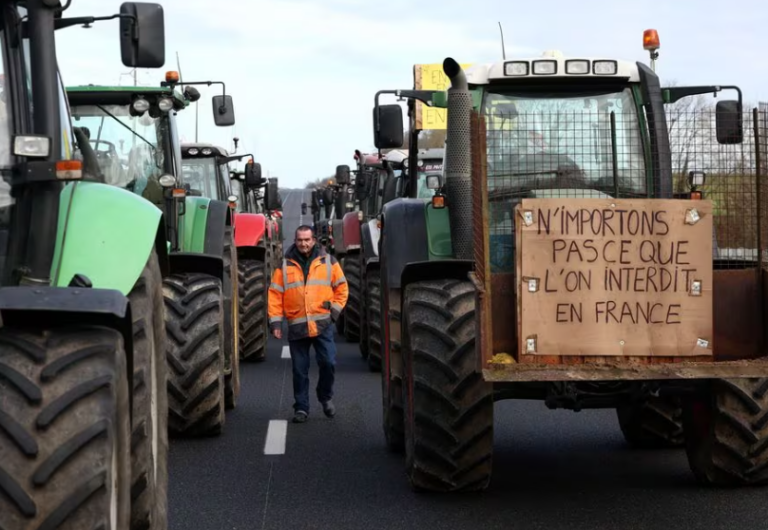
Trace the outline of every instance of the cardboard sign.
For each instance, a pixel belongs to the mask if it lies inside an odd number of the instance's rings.
[[[524,199],[516,208],[518,292],[520,351],[522,355],[603,356],[691,356],[712,355],[713,324],[712,271],[712,204],[708,201],[625,199],[564,199]]]
[[[450,80],[444,75],[442,63],[436,63],[432,64],[420,64],[414,65],[414,89],[419,90],[447,90],[450,86]],[[421,102],[417,100],[416,107],[415,129],[422,130],[445,130],[447,126],[447,109],[428,107]],[[464,63],[460,65],[464,71],[472,65],[468,63]]]

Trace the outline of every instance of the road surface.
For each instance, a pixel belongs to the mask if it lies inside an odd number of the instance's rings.
[[[283,358],[284,345],[272,338],[265,363],[241,365],[242,391],[237,409],[229,413],[223,436],[201,440],[172,440],[170,453],[169,524],[172,530],[428,529],[432,530],[513,528],[518,530],[755,529],[768,527],[767,489],[718,490],[699,488],[694,482],[682,450],[638,451],[625,446],[613,411],[550,411],[540,402],[503,401],[496,404],[494,475],[489,491],[475,495],[417,495],[409,489],[401,456],[387,453],[381,426],[380,374],[370,373],[356,346],[338,338],[336,419],[325,419],[313,395],[318,373],[314,365],[311,374],[312,409],[307,424],[292,425],[292,394],[290,360]],[[283,191],[286,250],[299,223],[311,223],[311,215],[301,216],[300,204],[309,200],[309,191]]]

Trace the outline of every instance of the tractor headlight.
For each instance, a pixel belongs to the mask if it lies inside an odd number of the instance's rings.
[[[165,188],[170,188],[174,186],[176,181],[176,178],[172,175],[168,174],[164,174],[158,179],[161,186]]]
[[[598,61],[593,61],[593,73],[596,75],[616,75],[618,68],[618,62],[611,60],[602,60]]]
[[[201,152],[203,156],[208,156],[212,154],[212,150],[209,148],[203,148]]]
[[[13,151],[16,156],[29,157],[39,157],[43,158],[49,156],[51,143],[49,138],[45,136],[29,135],[20,135],[14,137]]]
[[[194,156],[198,154],[199,153],[199,149],[197,148],[191,148],[187,150],[188,154]]]
[[[504,64],[504,72],[506,76],[524,76],[528,75],[529,71],[529,66],[528,62],[524,61],[512,61]]]
[[[566,74],[573,75],[583,75],[589,73],[589,61],[585,60],[568,60],[565,64],[566,70]]]

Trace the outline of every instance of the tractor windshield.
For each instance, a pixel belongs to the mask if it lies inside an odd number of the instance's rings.
[[[162,202],[162,189],[159,184],[159,177],[163,174],[164,158],[162,143],[164,120],[151,117],[148,112],[139,117],[131,115],[128,105],[97,105],[73,105],[71,110],[74,127],[82,129],[96,155],[102,173],[107,184],[127,189],[156,203]]]
[[[482,108],[486,132],[486,151],[490,222],[491,250],[498,259],[491,259],[493,272],[513,271],[512,249],[513,213],[515,204],[523,198],[545,197],[593,198],[615,196],[617,187],[619,196],[647,196],[647,186],[644,149],[637,106],[631,88],[615,87],[603,90],[592,89],[577,91],[571,85],[544,89],[507,89],[485,93]]]
[[[246,199],[243,186],[241,182],[237,179],[232,179],[231,182],[232,195],[236,196],[237,200],[235,208],[236,212],[241,212],[245,211],[246,207]]]
[[[218,176],[219,168],[214,157],[208,157],[206,158],[192,158],[184,159],[182,164],[184,180],[190,186],[191,190],[195,190],[200,192],[202,196],[216,200],[225,200],[219,196]]]

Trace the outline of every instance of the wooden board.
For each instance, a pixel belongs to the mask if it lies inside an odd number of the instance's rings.
[[[683,357],[712,355],[713,321],[712,272],[712,204],[708,201],[625,199],[564,199],[525,199],[516,207],[515,216],[518,244],[516,253],[519,345],[520,356],[666,356]],[[535,293],[530,288],[531,279],[535,284]],[[692,223],[693,212],[699,215]]]

